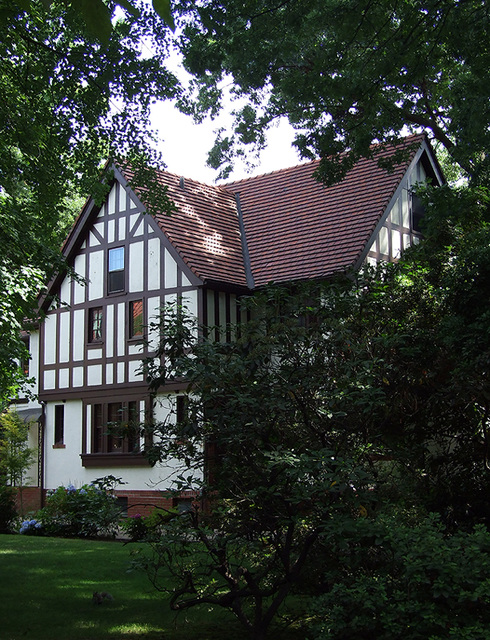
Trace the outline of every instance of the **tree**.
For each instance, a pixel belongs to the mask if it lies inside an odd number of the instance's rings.
[[[263,638],[286,598],[299,583],[306,563],[331,515],[337,512],[351,513],[360,509],[365,492],[367,476],[355,459],[364,455],[362,442],[337,443],[319,428],[323,418],[320,397],[315,394],[326,357],[314,344],[319,335],[298,326],[294,315],[282,322],[274,315],[267,315],[241,328],[242,335],[233,343],[195,342],[191,321],[168,309],[163,319],[161,355],[165,354],[165,368],[150,360],[146,366],[155,389],[165,380],[183,377],[189,381],[188,416],[182,423],[152,426],[155,447],[148,454],[153,462],[175,456],[185,463],[175,490],[192,489],[202,493],[204,510],[192,510],[163,524],[164,531],[160,541],[153,544],[159,563],[148,565],[153,583],[160,588],[158,570],[163,565],[170,568],[178,581],[170,602],[176,611],[200,604],[222,606],[230,609],[256,640]],[[288,317],[290,309],[283,291],[270,291],[269,307],[277,311],[281,305]],[[315,377],[315,388],[308,388]]]
[[[4,401],[12,396],[20,373],[17,362],[22,353],[19,331],[25,319],[37,320],[37,295],[53,273],[64,268],[58,251],[73,218],[73,196],[93,194],[95,199],[102,197],[108,187],[100,182],[101,163],[110,157],[132,161],[136,168],[162,162],[152,148],[154,137],[149,122],[150,106],[153,100],[177,97],[179,91],[177,78],[165,68],[169,30],[154,12],[144,6],[132,12],[130,3],[121,2],[130,12],[115,14],[116,3],[97,3],[41,2],[0,2],[1,57],[0,76],[0,255],[0,289],[2,301],[0,328],[0,395]],[[109,35],[102,43],[82,7],[89,7],[100,4],[113,24]],[[157,191],[162,208],[169,204],[161,189]]]
[[[6,481],[9,485],[19,488],[19,496],[21,513],[23,513],[23,488],[26,480],[25,475],[31,465],[35,459],[35,450],[28,446],[28,441],[29,425],[23,421],[16,412],[3,412],[0,417],[0,477],[2,484]]]
[[[195,3],[188,0],[178,0],[174,12],[181,15],[184,28],[181,44],[188,70],[195,75],[201,109],[216,111],[224,84],[231,82],[231,93],[247,102],[238,111],[233,137],[221,137],[213,154],[214,165],[225,166],[247,143],[264,144],[264,131],[278,117],[286,115],[298,132],[296,144],[304,157],[322,157],[318,177],[327,182],[335,182],[359,157],[370,154],[370,145],[375,141],[391,145],[405,129],[427,131],[473,179],[488,180],[488,149],[490,141],[490,82],[486,73],[490,60],[489,38],[490,20],[486,5],[478,0],[443,0],[387,2],[379,0],[317,0],[313,1],[265,0],[261,2],[226,0]],[[348,156],[338,157],[346,149],[352,150]]]
[[[98,39],[101,44],[107,45],[113,32],[113,28],[111,6],[109,6],[101,0],[85,0],[84,2],[72,5],[69,0],[61,0],[61,6],[74,12],[72,14],[82,21],[90,32]],[[173,31],[175,28],[171,12],[170,0],[153,0],[152,4],[153,8],[160,17]],[[140,11],[137,5],[129,0],[116,0],[114,4],[131,16],[137,18],[140,16]],[[20,7],[30,14],[31,8],[29,0],[22,2]],[[51,0],[43,0],[44,7],[49,9],[56,3]]]
[[[145,564],[156,587],[163,588],[158,573],[165,566],[176,578],[170,604],[176,611],[201,604],[223,606],[233,612],[255,639],[261,639],[292,593],[329,593],[333,585],[355,574],[359,544],[373,539],[383,517],[400,524],[400,536],[431,512],[439,514],[446,536],[490,521],[486,498],[490,485],[487,469],[488,389],[487,375],[490,344],[486,337],[475,342],[488,318],[488,200],[482,197],[470,203],[467,190],[462,192],[467,214],[453,217],[443,210],[443,241],[453,238],[451,246],[437,243],[441,236],[441,203],[434,200],[429,216],[439,235],[428,232],[427,245],[397,265],[386,265],[332,282],[285,288],[271,288],[247,300],[254,321],[228,329],[234,342],[207,340],[215,332],[202,327],[203,340],[195,341],[196,331],[181,309],[164,311],[161,328],[162,342],[155,358],[144,365],[153,392],[166,381],[188,382],[187,417],[151,426],[154,446],[148,452],[151,462],[178,459],[182,465],[175,491],[196,490],[202,502],[164,524],[161,542],[153,542],[154,557]],[[462,231],[472,217],[473,237]]]

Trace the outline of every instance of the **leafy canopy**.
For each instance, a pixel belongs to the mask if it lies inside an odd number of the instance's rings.
[[[92,193],[97,200],[107,187],[100,182],[101,161],[126,158],[138,165],[163,164],[151,146],[155,138],[149,119],[152,100],[177,97],[179,91],[177,78],[165,68],[170,30],[155,12],[142,3],[136,10],[128,2],[114,3],[105,4],[91,0],[82,3],[26,1],[0,3],[0,128],[0,288],[1,298],[0,331],[0,396],[4,399],[12,396],[20,372],[15,361],[22,355],[20,331],[25,319],[37,320],[36,297],[53,272],[62,268],[59,249],[73,218],[74,211],[80,207],[79,194]],[[111,25],[109,37],[103,38],[87,15],[96,3],[102,7]],[[163,208],[169,203],[160,192],[160,203]]]
[[[244,0],[208,0],[198,3],[187,0],[176,0],[175,12],[181,16],[184,27],[181,43],[187,69],[196,76],[198,106],[190,105],[189,109],[215,110],[224,84],[232,83],[232,93],[243,101],[237,112],[234,136],[220,138],[213,154],[214,165],[226,167],[246,143],[264,145],[264,131],[277,117],[286,116],[297,130],[296,144],[304,157],[320,156],[323,160],[318,173],[323,180],[334,183],[358,157],[370,153],[369,146],[375,141],[391,144],[404,131],[424,130],[448,151],[453,161],[473,178],[488,179],[488,149],[490,141],[490,80],[487,72],[490,62],[490,18],[486,5],[478,0],[402,0],[398,2],[379,0]],[[353,152],[340,160],[336,154],[350,148]]]

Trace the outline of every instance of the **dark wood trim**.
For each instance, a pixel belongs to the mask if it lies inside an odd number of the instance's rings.
[[[147,458],[142,454],[127,454],[111,453],[91,454],[83,453],[80,455],[83,467],[121,467],[140,466],[149,467],[150,464]]]
[[[70,389],[60,389],[47,391],[39,394],[39,400],[48,402],[66,399],[95,399],[114,398],[122,395],[126,398],[141,398],[148,393],[148,388],[146,383],[144,381],[136,383],[134,382],[129,382],[122,384],[100,385],[92,387],[78,387]]]
[[[219,291],[215,290],[214,293],[214,309],[215,339],[216,343],[220,341],[220,329],[221,325],[219,297]]]
[[[87,454],[87,435],[88,431],[87,416],[87,404],[82,401],[82,408],[81,431],[81,455]]]
[[[228,291],[225,294],[225,311],[226,319],[225,317],[226,325],[226,341],[231,343],[231,326],[230,328],[231,322],[231,295]]]
[[[208,289],[202,286],[199,290],[199,295],[201,300],[200,309],[201,311],[200,324],[202,328],[203,336],[206,339],[208,336],[208,332],[207,328],[209,323],[208,316]]]
[[[223,292],[227,292],[234,293],[237,295],[252,295],[253,291],[247,287],[233,284],[216,281],[208,279],[205,284],[208,289],[213,290],[217,290]]]

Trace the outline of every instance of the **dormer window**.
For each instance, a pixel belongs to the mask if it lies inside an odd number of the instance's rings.
[[[122,291],[125,289],[125,264],[124,247],[117,247],[119,248],[110,249],[108,253],[108,293],[112,293]]]

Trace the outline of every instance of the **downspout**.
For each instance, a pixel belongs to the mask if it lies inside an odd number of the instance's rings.
[[[41,400],[42,412],[39,420],[38,443],[38,449],[40,453],[38,461],[38,484],[40,491],[40,503],[41,509],[45,504],[44,486],[45,466],[45,446],[44,440],[46,416],[46,402]]]

